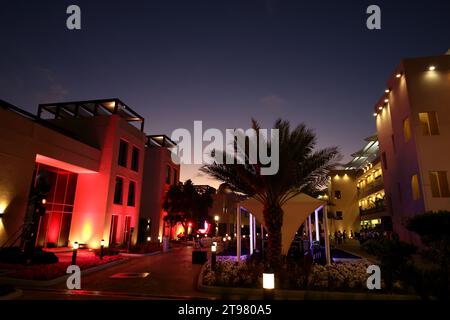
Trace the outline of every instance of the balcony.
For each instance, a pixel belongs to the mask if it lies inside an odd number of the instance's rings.
[[[375,193],[384,189],[384,184],[383,177],[380,175],[379,177],[375,178],[375,180],[361,188],[358,188],[358,195],[359,199],[363,198],[371,194]]]
[[[358,208],[360,209],[360,216],[374,215],[378,214],[381,216],[387,215],[387,209],[384,198],[380,198],[382,199],[377,199],[370,207],[363,209],[362,207]]]

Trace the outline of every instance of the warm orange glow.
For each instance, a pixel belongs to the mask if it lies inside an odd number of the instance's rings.
[[[389,89],[385,89],[385,93],[390,93],[391,90],[388,88]]]
[[[373,113],[373,115],[375,118],[378,114],[379,113]]]
[[[431,71],[435,71],[436,69],[437,68],[433,65],[429,66],[428,70]]]
[[[389,99],[385,99],[384,102],[387,103],[389,102]]]
[[[396,78],[399,78],[403,75],[401,73],[397,73],[396,76]]]

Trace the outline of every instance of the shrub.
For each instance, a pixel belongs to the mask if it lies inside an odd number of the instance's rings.
[[[380,266],[382,274],[382,277],[385,282],[387,290],[391,291],[393,289],[395,281],[401,281],[405,284],[411,282],[414,273],[412,260],[412,256],[417,250],[415,246],[402,242],[396,237],[391,240],[384,239],[380,240],[369,240],[362,245],[363,250],[372,255],[376,256],[380,261]]]
[[[33,255],[31,262],[33,264],[53,264],[58,263],[59,260],[57,256],[52,252],[46,252],[41,250],[37,250]]]
[[[8,248],[4,248],[0,249],[0,262],[4,263],[13,264],[22,264],[26,262],[26,257],[24,253],[22,252],[20,248],[16,247],[6,247]]]
[[[422,252],[422,256],[427,260],[432,262],[435,266],[429,270],[418,270],[416,275],[417,287],[421,295],[425,297],[432,296],[446,300],[450,297],[450,211],[439,211],[437,212],[427,212],[423,214],[417,215],[408,222],[407,227],[410,231],[417,233],[420,237],[422,242],[428,248]]]

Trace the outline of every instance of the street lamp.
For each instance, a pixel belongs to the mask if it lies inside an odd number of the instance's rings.
[[[103,260],[104,252],[105,241],[103,238],[100,242],[101,246],[100,247],[100,259]]]
[[[76,265],[77,253],[79,246],[78,242],[74,242],[73,244],[72,259],[72,265]]]

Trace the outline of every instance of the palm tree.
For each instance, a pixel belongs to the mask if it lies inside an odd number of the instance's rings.
[[[203,166],[201,170],[209,175],[230,185],[233,189],[257,200],[263,205],[263,213],[265,225],[269,234],[268,241],[267,262],[271,268],[278,268],[281,263],[281,251],[282,245],[281,228],[283,224],[283,211],[282,207],[287,201],[301,193],[311,194],[326,187],[327,173],[335,166],[339,156],[338,148],[333,147],[316,150],[316,137],[314,132],[301,123],[295,129],[291,130],[289,122],[278,119],[274,125],[274,129],[279,129],[279,171],[273,175],[261,175],[262,164],[258,160],[256,164],[245,163],[240,165],[236,160],[236,155],[222,153],[218,156],[235,158],[234,164],[222,164],[217,161],[212,164]],[[258,134],[261,129],[260,125],[252,118],[252,127]],[[241,148],[247,159],[249,159],[248,148]],[[270,141],[266,140],[269,152],[271,148]],[[249,137],[246,137],[245,147],[249,145]],[[213,156],[217,156],[218,151],[214,151]],[[235,140],[235,149],[239,148]]]

